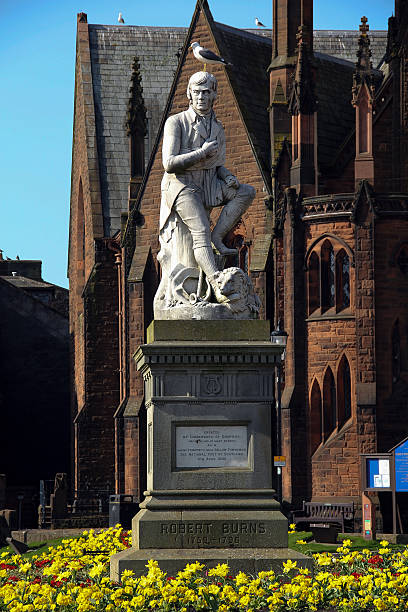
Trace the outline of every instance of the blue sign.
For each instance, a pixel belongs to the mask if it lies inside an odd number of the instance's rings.
[[[408,492],[408,439],[395,448],[395,469],[396,491],[399,492]]]
[[[366,469],[367,477],[367,481],[366,486],[369,488],[374,488],[374,475],[378,474],[379,463],[379,459],[368,459],[366,460],[367,470]]]
[[[366,486],[367,488],[386,489],[390,489],[390,459],[386,457],[366,458],[366,471],[367,479]]]

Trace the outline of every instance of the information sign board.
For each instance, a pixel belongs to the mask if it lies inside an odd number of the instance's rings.
[[[406,440],[396,447],[394,451],[395,457],[395,474],[396,492],[408,492],[408,440]]]
[[[366,458],[366,468],[367,480],[366,484],[367,488],[388,488],[391,486],[390,479],[390,458]]]

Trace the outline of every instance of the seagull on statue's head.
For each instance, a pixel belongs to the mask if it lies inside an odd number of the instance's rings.
[[[255,23],[257,27],[266,27],[256,16],[255,19]]]
[[[124,20],[121,12],[120,11],[118,17],[118,21],[120,24],[124,24],[125,22]]]
[[[194,55],[197,60],[201,62],[206,66],[206,64],[231,65],[230,63],[210,50],[203,47],[197,42],[193,42],[190,46],[191,46]]]

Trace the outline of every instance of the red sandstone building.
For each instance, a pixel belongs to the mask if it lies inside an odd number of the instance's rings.
[[[239,248],[238,264],[249,272],[262,302],[261,317],[270,320],[273,328],[280,319],[289,335],[283,397],[283,451],[288,461],[283,476],[283,499],[296,506],[302,499],[361,500],[360,453],[386,451],[407,435],[408,293],[408,120],[407,5],[398,0],[387,31],[370,33],[364,17],[358,32],[313,32],[313,4],[311,0],[274,0],[274,33],[237,29],[214,22],[206,0],[199,0],[189,29],[89,25],[84,13],[78,15],[69,266],[71,331],[73,342],[74,491],[110,486],[112,492],[142,496],[145,455],[143,385],[131,359],[153,318],[152,303],[160,272],[157,261],[162,129],[167,116],[185,109],[187,78],[200,68],[188,48],[195,39],[234,64],[228,68],[213,68],[219,84],[216,112],[227,135],[227,166],[242,181],[256,187],[256,199],[228,240]]]

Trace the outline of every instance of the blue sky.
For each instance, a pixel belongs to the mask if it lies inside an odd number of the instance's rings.
[[[127,24],[166,26],[189,26],[196,0],[158,0],[147,2],[120,0],[44,0],[0,0],[0,50],[1,83],[0,122],[0,247],[5,257],[43,260],[43,278],[58,285],[69,286],[66,276],[68,237],[75,54],[76,14],[81,11],[88,13],[88,23],[116,24],[118,12],[122,12]],[[387,20],[394,8],[393,0],[344,0],[338,4],[324,0],[315,0],[314,27],[318,29],[357,29],[361,16],[365,14],[368,18],[371,29],[387,29]],[[272,20],[272,0],[208,0],[215,20],[237,27],[254,27],[254,16],[270,27]]]

